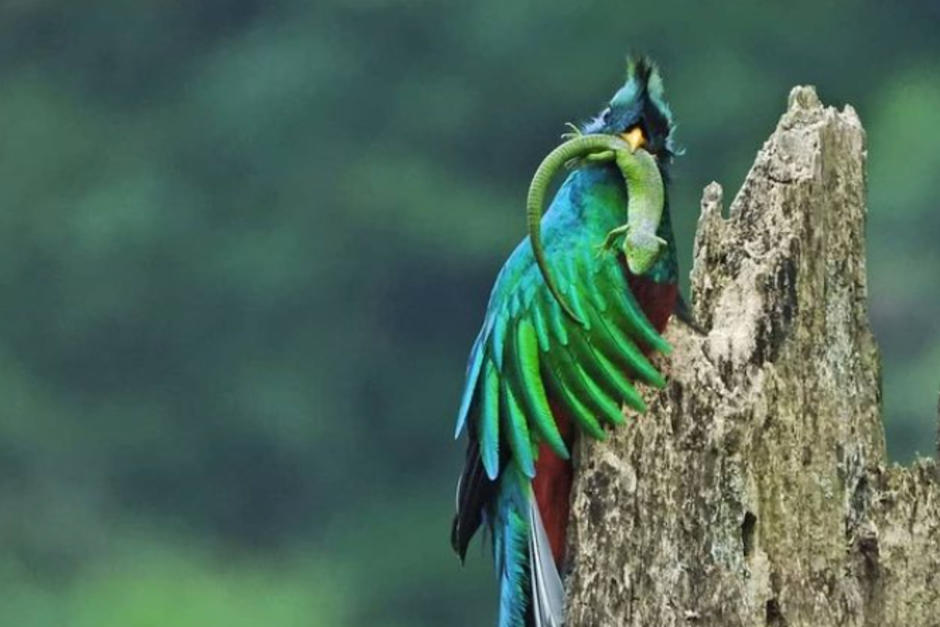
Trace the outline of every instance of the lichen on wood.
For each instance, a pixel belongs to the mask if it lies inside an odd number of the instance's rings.
[[[724,218],[721,186],[713,182],[704,190],[691,275],[694,313],[703,335],[675,320],[665,333],[676,350],[658,362],[670,378],[665,391],[646,390],[650,410],[604,442],[582,439],[576,454],[567,582],[568,626],[751,625],[825,626],[940,625],[940,480],[935,462],[922,459],[909,468],[886,467],[878,352],[868,321],[865,258],[865,133],[853,108],[824,107],[811,87],[796,87],[776,129],[759,152],[743,186]]]

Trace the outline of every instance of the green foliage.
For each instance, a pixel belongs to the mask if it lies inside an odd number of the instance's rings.
[[[345,624],[355,602],[346,596],[351,593],[342,574],[324,564],[298,564],[285,560],[263,562],[218,557],[188,544],[164,544],[138,540],[118,550],[110,559],[96,562],[82,569],[82,575],[65,581],[33,581],[26,569],[5,573],[12,581],[4,583],[4,603],[0,605],[0,620],[3,624],[24,626],[67,625],[71,627],[201,627],[205,625],[223,625],[238,627],[269,625],[305,627],[311,624],[311,618],[324,625]]]
[[[2,625],[479,625],[495,614],[488,552],[473,550],[462,572],[446,543],[462,446],[449,444],[467,352],[479,325],[494,273],[524,232],[525,185],[568,122],[592,115],[621,81],[625,53],[646,50],[659,61],[687,155],[677,159],[670,201],[683,271],[687,271],[701,186],[716,178],[731,196],[797,82],[816,83],[825,102],[852,102],[870,133],[870,311],[884,354],[886,424],[892,453],[903,460],[932,441],[940,339],[939,178],[938,13],[927,3],[905,6],[859,2],[762,4],[653,3],[636,13],[622,3],[473,3],[214,0],[196,3],[6,3],[0,11],[0,260],[0,396],[6,400],[0,431]]]

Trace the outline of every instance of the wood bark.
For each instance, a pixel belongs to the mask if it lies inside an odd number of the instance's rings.
[[[583,438],[577,449],[568,555],[572,556],[566,579],[568,626],[666,625],[879,626],[940,626],[940,474],[933,460],[919,460],[910,467],[887,466],[881,412],[879,354],[868,321],[865,258],[865,133],[853,108],[823,107],[812,87],[795,87],[774,133],[764,144],[727,217],[723,217],[721,187],[714,182],[704,189],[691,275],[694,312],[702,334],[674,320],[665,334],[675,351],[657,360],[670,380],[665,390],[645,390],[650,410],[602,443]]]

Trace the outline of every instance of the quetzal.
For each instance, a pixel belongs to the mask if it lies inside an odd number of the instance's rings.
[[[657,67],[644,58],[629,59],[626,81],[599,115],[579,128],[544,160],[533,180],[528,199],[529,237],[521,242],[500,271],[490,297],[482,327],[469,356],[456,433],[468,432],[466,463],[458,484],[457,507],[450,542],[462,561],[473,535],[482,523],[491,534],[499,588],[499,627],[562,625],[564,618],[564,594],[561,580],[572,475],[569,453],[576,435],[575,425],[595,438],[605,438],[603,423],[624,423],[621,402],[641,413],[646,407],[632,382],[663,386],[664,379],[645,357],[652,350],[667,352],[670,346],[659,336],[671,314],[684,308],[677,290],[677,259],[665,189],[668,165],[675,154],[672,135],[675,127]],[[541,203],[551,174],[565,163],[572,169],[542,218]]]

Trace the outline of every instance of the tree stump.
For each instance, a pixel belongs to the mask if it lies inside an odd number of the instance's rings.
[[[601,443],[583,437],[577,450],[568,553],[572,558],[567,578],[568,626],[777,625],[833,626],[940,625],[940,474],[934,461],[921,460],[909,468],[887,467],[881,414],[879,355],[868,322],[864,245],[865,207],[865,133],[853,108],[823,107],[812,87],[795,87],[774,134],[764,144],[726,219],[722,214],[722,189],[714,182],[704,189],[691,277],[695,317],[706,332],[702,334],[674,320],[665,334],[675,351],[658,361],[670,381],[665,391],[646,390],[649,412]]]

